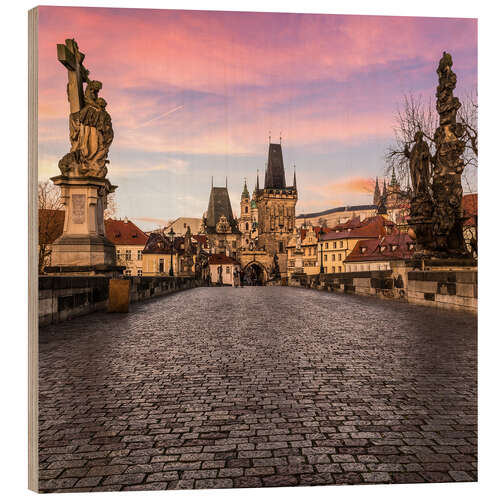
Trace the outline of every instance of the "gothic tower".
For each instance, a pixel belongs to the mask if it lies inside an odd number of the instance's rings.
[[[246,180],[245,178],[244,187],[241,195],[240,208],[240,212],[239,227],[241,234],[242,232],[241,245],[243,248],[247,248],[249,244],[251,235],[252,227],[251,201],[247,186]]]
[[[295,208],[297,200],[297,189],[295,175],[293,186],[286,186],[282,149],[281,144],[269,143],[267,167],[265,174],[264,189],[256,189],[255,198],[258,214],[259,247],[263,247],[267,253],[272,255],[277,254],[280,258],[280,268],[282,268],[282,259],[286,266],[286,246],[292,235],[295,224]]]

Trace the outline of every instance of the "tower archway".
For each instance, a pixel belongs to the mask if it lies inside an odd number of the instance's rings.
[[[245,277],[245,284],[252,286],[261,286],[265,285],[268,279],[268,273],[263,265],[255,261],[254,261],[247,265],[244,269]]]

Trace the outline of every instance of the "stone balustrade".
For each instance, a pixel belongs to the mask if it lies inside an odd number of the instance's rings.
[[[108,305],[109,287],[109,278],[97,276],[39,276],[39,325],[41,326],[62,321],[85,314],[96,311],[106,310]],[[175,277],[166,276],[162,277],[126,277],[130,282],[130,303],[135,302],[191,288],[199,285],[198,281],[190,277]]]

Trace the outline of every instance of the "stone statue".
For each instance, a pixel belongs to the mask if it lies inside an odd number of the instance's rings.
[[[456,122],[456,114],[461,105],[458,99],[452,95],[457,79],[451,68],[453,63],[451,55],[444,52],[437,70],[439,81],[436,94],[437,100],[436,108],[440,117],[439,127],[435,130],[434,139],[436,146],[436,152],[432,159],[433,167],[433,177],[432,188],[434,205],[433,222],[436,245],[436,250],[449,254],[462,255],[466,253],[463,232],[463,215],[461,206],[463,193],[461,182],[461,176],[464,169],[464,162],[462,157],[465,147],[465,142],[462,138],[464,131],[463,125]]]
[[[114,136],[110,114],[106,110],[107,102],[98,95],[103,83],[88,78],[89,72],[82,64],[85,56],[79,50],[75,40],[67,40],[64,45],[58,44],[57,48],[59,61],[68,69],[68,81],[67,90],[70,107],[69,126],[71,149],[59,162],[59,167],[63,176],[87,176],[103,178],[107,175],[108,153]],[[85,82],[86,86],[84,93],[82,88]]]
[[[464,131],[463,125],[456,122],[456,114],[461,105],[458,99],[453,94],[457,78],[451,68],[453,64],[451,54],[444,52],[437,69],[439,81],[436,94],[437,99],[436,106],[440,121],[434,135],[435,153],[433,157],[421,131],[414,135],[414,144],[411,150],[406,146],[405,154],[409,159],[412,184],[412,194],[409,223],[416,241],[418,253],[436,257],[467,256],[463,234],[462,193],[461,177],[464,167],[462,155],[466,145],[462,138]],[[432,173],[430,168],[432,163]]]
[[[407,145],[405,149],[405,155],[409,158],[410,170],[410,174],[412,182],[413,192],[413,196],[424,195],[428,195],[430,188],[430,164],[431,156],[427,142],[424,141],[424,134],[420,131],[416,131],[414,138],[414,145],[410,153]]]

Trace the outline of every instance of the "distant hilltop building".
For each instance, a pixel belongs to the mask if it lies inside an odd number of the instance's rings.
[[[391,179],[388,184],[384,178],[382,192],[380,187],[379,178],[376,178],[373,196],[373,204],[367,204],[336,207],[313,213],[301,214],[296,217],[296,226],[301,227],[307,225],[326,227],[333,227],[346,222],[354,218],[359,217],[361,221],[367,218],[384,213],[402,230],[407,230],[407,225],[406,221],[409,213],[409,202],[406,194],[401,188],[393,168]]]
[[[182,236],[186,233],[188,227],[190,227],[192,234],[198,234],[200,231],[203,223],[202,218],[186,217],[179,217],[169,222],[163,229],[163,233],[167,234],[172,230],[174,231],[175,235]]]

